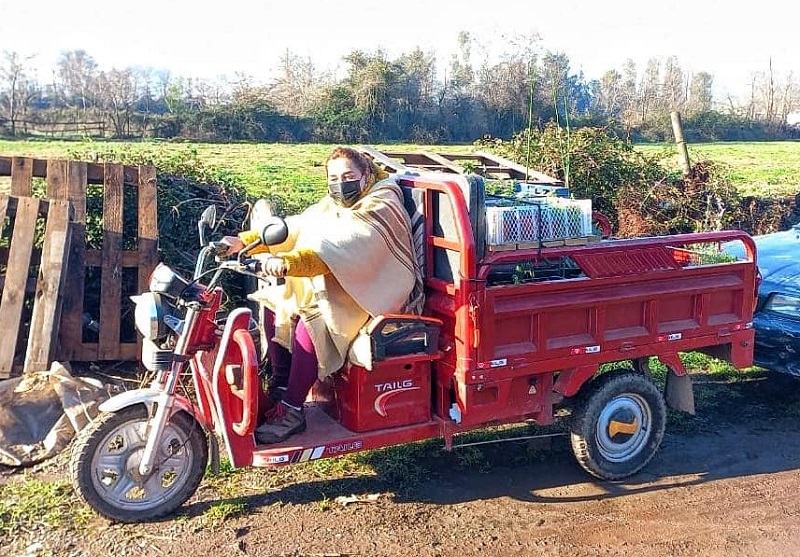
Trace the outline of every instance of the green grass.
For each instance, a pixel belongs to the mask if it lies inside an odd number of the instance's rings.
[[[762,196],[793,195],[800,192],[800,142],[726,142],[689,144],[690,161],[710,160],[722,165],[726,168],[731,183],[738,187],[743,194]],[[649,154],[664,154],[668,165],[679,168],[679,160],[675,146],[670,144],[637,145],[637,149]]]
[[[305,188],[322,192],[324,182],[322,166],[332,146],[327,144],[276,144],[272,143],[252,144],[209,144],[199,143],[87,141],[18,141],[0,140],[0,155],[14,155],[44,158],[63,158],[75,153],[106,152],[110,150],[144,153],[196,151],[201,160],[210,167],[227,171],[254,196],[277,188]],[[727,167],[731,181],[744,192],[759,195],[793,194],[800,191],[800,142],[727,142],[694,144],[688,145],[691,161],[711,160]],[[472,145],[427,146],[407,145],[375,145],[379,150],[412,151],[423,149],[442,152],[469,152],[475,149]],[[650,154],[662,153],[666,158],[666,164],[675,169],[679,167],[675,146],[670,144],[641,144],[636,148]]]
[[[79,503],[68,480],[43,481],[35,477],[26,477],[18,481],[13,481],[0,487],[0,539],[9,539],[21,533],[53,528],[67,528],[78,530],[87,525],[94,515],[85,505]]]

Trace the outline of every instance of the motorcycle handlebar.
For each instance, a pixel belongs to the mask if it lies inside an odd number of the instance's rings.
[[[247,272],[253,274],[262,274],[264,270],[262,259],[250,259],[234,260],[221,262],[219,269],[224,269],[236,272]],[[270,278],[276,284],[280,285],[285,283],[285,279],[272,277],[259,277],[263,279]]]

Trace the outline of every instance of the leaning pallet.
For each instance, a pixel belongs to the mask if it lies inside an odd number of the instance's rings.
[[[0,337],[0,378],[7,378],[17,371],[27,372],[47,369],[55,357],[61,313],[61,303],[71,238],[69,233],[70,219],[70,203],[65,200],[45,200],[29,197],[1,196],[0,201],[0,222],[2,226],[0,254],[0,321],[3,325],[3,333]]]
[[[72,246],[69,259],[70,275],[64,290],[63,310],[57,358],[64,361],[137,360],[140,352],[140,339],[132,327],[132,305],[128,296],[146,289],[149,276],[158,261],[157,240],[157,203],[156,169],[151,165],[133,166],[119,164],[0,156],[0,176],[11,177],[11,194],[29,196],[38,187],[45,187],[46,198],[70,201],[73,209],[71,228]]]

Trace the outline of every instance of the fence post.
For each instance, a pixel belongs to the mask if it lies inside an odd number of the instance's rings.
[[[676,143],[678,149],[678,153],[681,158],[681,163],[684,177],[689,178],[692,174],[688,150],[684,137],[682,127],[682,123],[680,113],[675,110],[670,113],[673,131]]]

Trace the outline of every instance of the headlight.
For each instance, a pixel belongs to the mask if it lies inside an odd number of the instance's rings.
[[[149,286],[149,290],[152,292],[164,293],[176,299],[187,286],[188,282],[178,275],[168,266],[160,262],[153,271],[150,277]]]
[[[769,297],[764,307],[764,310],[774,312],[789,317],[800,320],[800,297],[797,297],[785,294],[775,293]]]
[[[147,292],[137,296],[131,297],[135,304],[135,324],[138,331],[148,340],[155,340],[167,335],[167,329],[163,319],[169,310],[161,294],[152,292]]]

